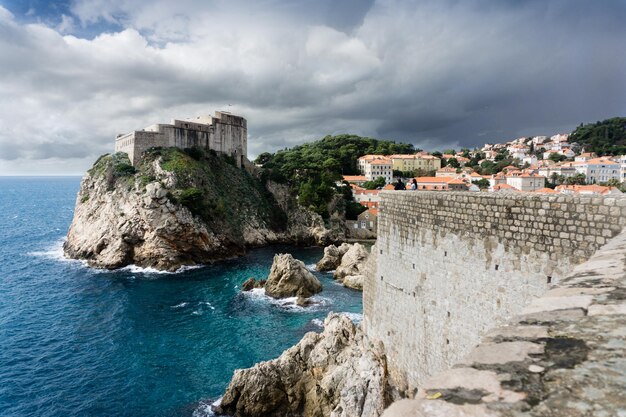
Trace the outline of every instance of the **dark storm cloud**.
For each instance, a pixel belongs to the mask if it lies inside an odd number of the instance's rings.
[[[111,149],[115,134],[157,122],[228,108],[249,118],[250,154],[287,147],[329,134],[348,132],[410,142],[427,149],[476,145],[533,134],[550,134],[575,128],[576,124],[626,114],[626,54],[622,53],[626,30],[626,1],[457,1],[451,0],[399,1],[323,1],[267,0],[262,2],[183,0],[177,1],[73,0],[57,27],[41,24],[27,25],[0,7],[0,156],[1,160],[24,164],[50,158],[90,162],[88,157]],[[117,29],[88,40],[62,34],[81,33],[103,26]]]

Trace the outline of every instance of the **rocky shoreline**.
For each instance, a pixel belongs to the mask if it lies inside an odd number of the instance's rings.
[[[219,156],[206,156],[204,160],[198,161],[174,147],[146,154],[140,166],[135,170],[123,154],[106,155],[100,158],[83,178],[77,197],[74,215],[64,246],[64,253],[69,258],[86,260],[91,267],[114,269],[132,264],[161,270],[174,271],[183,266],[202,264],[243,255],[246,249],[274,244],[323,245],[342,239],[341,231],[327,229],[321,216],[300,207],[286,186],[270,183],[264,184],[244,170],[236,168]]]
[[[376,417],[381,415],[385,406],[385,393],[387,384],[385,359],[382,346],[371,343],[365,336],[360,326],[353,323],[348,317],[331,312],[324,322],[324,330],[320,333],[308,332],[299,343],[283,353],[279,358],[257,364],[253,367],[236,371],[220,403],[214,410],[218,415],[283,417],[288,416],[323,417]]]

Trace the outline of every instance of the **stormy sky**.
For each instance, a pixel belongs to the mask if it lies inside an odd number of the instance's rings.
[[[0,175],[82,174],[100,154],[112,151],[115,135],[159,122],[226,109],[248,118],[250,156],[291,146],[329,134],[352,133],[413,143],[427,150],[468,147],[530,135],[569,132],[578,124],[626,114],[626,0],[423,0],[419,1],[367,0],[58,0],[0,0]]]

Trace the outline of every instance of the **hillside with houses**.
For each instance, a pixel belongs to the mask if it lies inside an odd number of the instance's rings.
[[[411,154],[367,154],[358,158],[359,175],[343,175],[343,183],[349,183],[354,201],[364,206],[364,210],[351,226],[355,228],[375,230],[381,191],[397,189],[397,180],[402,180],[402,189],[418,191],[441,191],[491,192],[506,193],[527,192],[552,194],[618,195],[626,191],[626,155],[601,155],[585,150],[585,144],[574,142],[578,129],[589,130],[588,126],[582,126],[571,134],[556,134],[552,136],[524,137],[505,142],[486,144],[481,149],[455,151],[449,150],[443,153],[422,151]]]

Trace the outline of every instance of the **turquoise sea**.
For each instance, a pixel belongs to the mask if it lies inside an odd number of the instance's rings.
[[[116,271],[103,271],[87,268],[82,262],[63,259],[61,246],[71,220],[80,178],[0,178],[0,416],[202,416],[206,404],[216,400],[223,392],[236,368],[249,367],[256,362],[273,358],[295,343],[308,331],[320,331],[323,318],[331,311],[352,313],[358,321],[362,307],[361,293],[338,286],[329,274],[314,273],[322,280],[324,291],[317,296],[318,306],[303,308],[278,303],[259,293],[241,295],[238,287],[249,277],[264,278],[268,275],[274,253],[288,252],[311,266],[323,255],[321,248],[270,247],[250,251],[246,257],[173,274],[156,273],[131,267]]]

